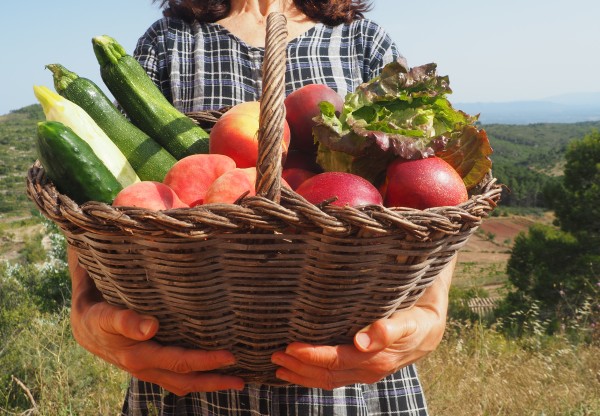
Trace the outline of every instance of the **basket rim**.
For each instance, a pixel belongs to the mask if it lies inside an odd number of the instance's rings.
[[[331,235],[365,234],[365,236],[381,236],[397,234],[407,234],[418,240],[427,240],[432,233],[455,234],[463,229],[477,226],[496,207],[501,195],[502,187],[492,176],[481,187],[481,193],[473,195],[465,202],[456,206],[436,207],[423,210],[401,207],[384,207],[380,205],[369,205],[360,207],[338,206],[328,204],[314,205],[289,188],[282,188],[279,203],[261,196],[243,196],[233,204],[206,204],[188,208],[181,208],[159,211],[135,207],[116,207],[99,201],[88,201],[80,205],[67,196],[59,192],[47,176],[40,162],[36,161],[27,172],[27,195],[37,206],[44,216],[63,225],[67,229],[79,229],[107,234],[179,235],[203,237],[217,229],[227,233],[246,232],[251,229],[281,231],[293,227],[304,231],[325,232]]]

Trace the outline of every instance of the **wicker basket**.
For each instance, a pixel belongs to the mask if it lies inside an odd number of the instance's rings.
[[[421,210],[368,206],[360,208],[312,205],[292,191],[281,187],[280,143],[284,117],[285,19],[276,15],[269,17],[259,138],[260,143],[257,186],[257,196],[242,198],[234,204],[215,204],[157,212],[144,209],[113,207],[104,203],[90,202],[79,205],[57,191],[37,161],[28,172],[27,193],[44,215],[59,226],[107,301],[159,318],[161,328],[155,339],[164,343],[211,350],[225,348],[236,354],[239,363],[225,372],[267,384],[281,384],[275,377],[270,355],[293,341],[332,345],[351,342],[354,333],[375,320],[387,317],[400,308],[410,308],[498,203],[501,188],[492,178],[480,186],[478,193],[459,206]],[[218,111],[206,115],[209,123],[219,117]]]

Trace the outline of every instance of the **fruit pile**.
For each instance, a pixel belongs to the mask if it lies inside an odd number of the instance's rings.
[[[103,80],[122,108],[116,108],[92,81],[80,77],[58,64],[48,65],[54,76],[55,93],[44,87],[33,87],[48,119],[38,127],[38,154],[47,174],[59,191],[80,203],[92,200],[123,206],[162,210],[216,203],[234,203],[242,197],[255,195],[260,105],[258,101],[238,104],[223,114],[208,133],[170,104],[137,62],[112,37],[100,36],[93,39],[94,51],[99,63]],[[468,200],[468,191],[480,182],[491,167],[491,149],[484,131],[475,127],[476,118],[453,109],[445,96],[450,92],[447,78],[436,76],[434,63],[410,69],[400,61],[385,66],[382,74],[343,98],[327,85],[309,84],[293,92],[285,98],[286,117],[282,141],[282,185],[292,189],[312,203],[345,206],[379,205],[421,209],[459,204]]]

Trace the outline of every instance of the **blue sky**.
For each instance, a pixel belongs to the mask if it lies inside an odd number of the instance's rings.
[[[373,10],[368,16],[386,28],[411,66],[436,61],[440,75],[449,75],[453,102],[497,102],[539,99],[572,92],[600,92],[600,0],[431,0],[427,1],[375,0]],[[0,66],[2,89],[0,96],[0,115],[35,102],[32,85],[52,85],[51,73],[43,67],[50,63],[59,63],[82,76],[90,78],[103,87],[91,45],[91,37],[105,33],[117,39],[128,51],[132,51],[137,39],[151,23],[160,17],[160,10],[148,0],[104,0],[96,2],[76,0],[60,0],[55,2],[10,2],[2,6],[3,21],[0,30],[0,49],[3,55]]]

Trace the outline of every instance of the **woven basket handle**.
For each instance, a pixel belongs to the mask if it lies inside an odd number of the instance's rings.
[[[284,15],[280,13],[270,13],[267,20],[265,54],[263,65],[263,88],[260,103],[260,113],[258,139],[258,154],[257,167],[256,194],[279,204],[281,194],[282,150],[282,140],[284,131],[285,111],[284,101],[285,95],[285,82],[287,31],[287,21]]]

